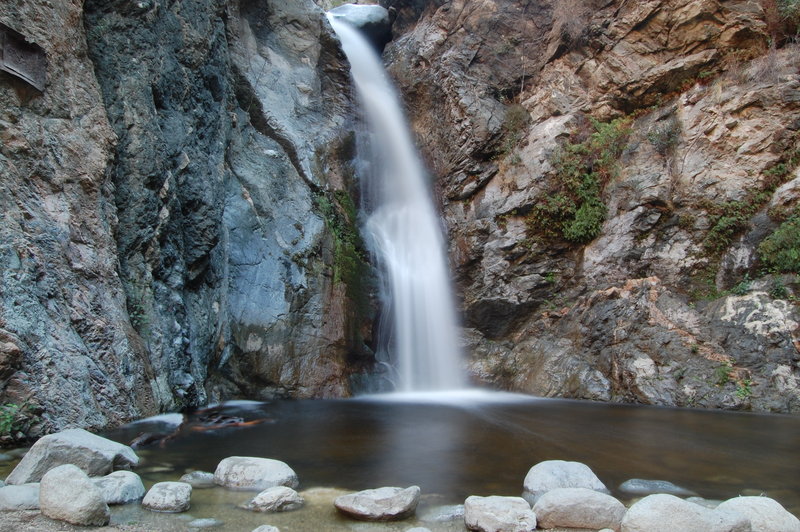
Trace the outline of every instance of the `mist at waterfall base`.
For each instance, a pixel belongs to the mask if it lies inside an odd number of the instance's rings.
[[[427,175],[418,155],[395,91],[374,48],[356,29],[329,14],[329,21],[339,37],[348,60],[366,125],[359,147],[359,164],[363,198],[362,207],[367,217],[362,231],[383,277],[382,292],[385,311],[390,317],[380,328],[378,359],[389,363],[398,371],[393,383],[397,391],[439,391],[463,388],[465,384],[458,340],[454,305],[440,221],[432,202]]]

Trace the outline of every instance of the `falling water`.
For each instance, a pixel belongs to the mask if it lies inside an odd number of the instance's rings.
[[[385,302],[392,317],[391,332],[387,343],[398,370],[397,390],[402,391],[423,391],[457,389],[464,386],[456,328],[456,320],[440,221],[432,203],[427,176],[414,145],[397,97],[379,57],[367,40],[350,25],[329,15],[330,22],[342,42],[343,49],[351,65],[351,71],[362,106],[368,130],[370,154],[362,184],[372,204],[365,205],[367,216],[364,233],[385,275]]]

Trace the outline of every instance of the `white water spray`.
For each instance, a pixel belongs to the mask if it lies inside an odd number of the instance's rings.
[[[353,27],[329,14],[328,18],[342,43],[363,108],[368,129],[371,158],[366,165],[363,187],[374,204],[364,206],[369,214],[363,231],[386,276],[386,300],[393,319],[391,337],[388,343],[398,370],[397,391],[421,391],[458,389],[464,386],[453,299],[439,218],[433,206],[426,173],[417,153],[397,97],[379,57],[367,40]]]

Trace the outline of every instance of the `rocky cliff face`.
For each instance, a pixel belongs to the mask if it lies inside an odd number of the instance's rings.
[[[769,43],[781,42],[761,3],[753,1],[539,2],[501,0],[457,1],[419,6],[412,2],[386,2],[414,21],[387,49],[391,70],[407,100],[411,122],[435,177],[451,239],[451,258],[461,294],[473,377],[478,381],[535,394],[672,405],[707,406],[796,412],[800,409],[798,323],[794,292],[796,266],[770,259],[769,243],[783,237],[782,249],[792,248],[792,212],[797,202],[800,96],[797,47],[770,48]]]
[[[83,3],[13,3],[0,20],[45,47],[48,83],[41,95],[7,74],[0,79],[2,106],[2,311],[0,315],[2,394],[6,400],[30,406],[25,412],[38,419],[32,434],[76,425],[98,428],[161,410],[172,410],[230,396],[341,396],[350,394],[350,376],[369,360],[370,280],[355,227],[351,110],[347,67],[321,10],[311,2],[191,0],[181,1],[104,2],[89,0]]]

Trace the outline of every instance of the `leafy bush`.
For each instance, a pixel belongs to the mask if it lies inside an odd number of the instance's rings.
[[[625,147],[631,131],[629,118],[620,118],[607,123],[602,123],[594,119],[590,121],[591,132],[576,130],[553,158],[556,180],[546,199],[533,207],[527,217],[529,231],[544,238],[562,238],[573,243],[587,243],[599,235],[606,216],[606,209],[601,196],[606,185],[617,172],[617,162]]]
[[[673,152],[680,139],[681,128],[678,120],[673,117],[656,125],[648,132],[647,137],[654,148],[660,155],[665,156]]]
[[[13,440],[16,433],[20,432],[24,432],[28,429],[32,419],[32,414],[27,404],[19,405],[15,403],[5,403],[0,408],[0,438],[5,439],[10,437]]]
[[[793,273],[800,273],[800,214],[795,213],[770,235],[761,242],[758,248],[758,252],[762,261],[768,269],[774,272]]]

